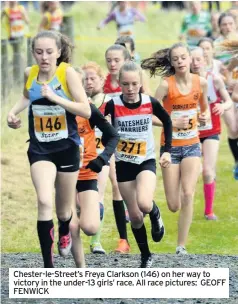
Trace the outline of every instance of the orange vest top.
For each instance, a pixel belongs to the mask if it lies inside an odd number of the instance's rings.
[[[163,103],[165,109],[171,117],[172,120],[179,117],[184,116],[189,116],[189,125],[187,129],[180,129],[173,127],[172,142],[172,146],[182,146],[191,145],[199,143],[198,122],[197,120],[198,112],[197,108],[199,104],[199,101],[202,96],[202,91],[200,83],[200,79],[198,75],[192,75],[192,89],[188,94],[184,95],[180,93],[177,87],[175,77],[174,75],[164,79],[168,82],[168,93]],[[162,131],[161,136],[161,145],[164,146],[164,131]]]
[[[80,136],[81,143],[80,148],[80,168],[78,178],[78,180],[88,180],[97,179],[97,173],[85,168],[91,160],[95,159],[97,157],[96,148],[95,133],[94,129],[91,128],[89,120],[78,116],[76,118],[78,128],[78,132]]]

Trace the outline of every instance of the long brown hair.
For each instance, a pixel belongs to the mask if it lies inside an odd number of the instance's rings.
[[[164,77],[168,77],[175,74],[175,70],[173,66],[171,64],[171,51],[175,49],[181,47],[185,48],[190,54],[190,51],[186,45],[182,43],[177,43],[172,46],[173,47],[163,49],[156,52],[149,58],[142,60],[141,65],[142,69],[148,70],[150,71],[150,75],[151,77],[156,75]]]

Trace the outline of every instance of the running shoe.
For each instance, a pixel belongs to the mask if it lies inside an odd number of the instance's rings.
[[[237,181],[238,179],[238,163],[237,163],[234,168],[233,173],[234,173],[234,177]]]
[[[186,249],[184,249],[186,248],[182,246],[178,246],[176,249],[176,254],[179,255],[186,255],[187,253]]]
[[[118,247],[115,250],[115,252],[123,254],[129,253],[130,251],[130,246],[126,239],[120,239],[118,243]]]
[[[159,208],[158,209],[158,215],[154,218],[151,219],[151,234],[154,241],[155,242],[160,242],[162,239],[165,233],[165,230],[161,215]]]
[[[140,268],[151,268],[151,267],[153,263],[152,255],[150,254],[151,255],[147,255],[145,256],[141,255],[141,263]]]
[[[90,245],[90,249],[91,253],[96,254],[104,254],[106,253],[101,244],[99,243],[93,243],[91,244]]]
[[[217,220],[217,216],[213,213],[209,213],[211,214],[206,214],[204,215],[207,220]]]
[[[72,245],[72,241],[71,234],[70,231],[68,234],[63,236],[59,236],[58,249],[59,253],[62,257],[66,257],[69,253],[71,249]]]

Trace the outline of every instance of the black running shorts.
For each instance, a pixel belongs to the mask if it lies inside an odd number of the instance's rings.
[[[124,182],[131,181],[135,180],[138,174],[143,171],[147,170],[151,171],[156,174],[156,163],[155,159],[151,159],[147,160],[138,165],[139,164],[134,164],[129,162],[119,161],[117,162],[116,160],[116,171],[117,181],[120,182]]]
[[[91,179],[93,180],[78,180],[76,186],[77,191],[78,193],[89,190],[93,190],[98,192],[97,181],[96,179]]]
[[[41,161],[48,161],[54,163],[56,167],[58,172],[74,172],[79,170],[79,163],[80,159],[79,154],[79,147],[76,145],[72,145],[71,147],[65,150],[59,151],[54,153],[44,154],[38,154],[28,150],[28,152],[27,152],[30,165],[32,165],[36,162]]]

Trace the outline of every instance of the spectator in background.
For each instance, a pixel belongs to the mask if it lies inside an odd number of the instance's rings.
[[[182,24],[181,33],[179,37],[180,40],[184,40],[186,39],[189,46],[191,47],[195,47],[201,38],[207,35],[207,34],[211,29],[210,18],[210,14],[201,10],[202,9],[200,1],[194,1],[190,3],[190,5],[191,13],[190,13],[185,16]]]
[[[176,8],[180,10],[183,10],[185,8],[184,1],[162,1],[161,4],[162,9],[167,10],[171,8]]]
[[[232,6],[229,10],[230,13],[235,16],[236,26],[237,30],[238,28],[238,1],[233,1],[232,4]]]
[[[97,27],[98,30],[102,29],[107,24],[112,21],[115,21],[117,26],[118,34],[119,37],[125,35],[133,36],[134,32],[134,28],[133,27],[136,20],[143,22],[147,21],[146,20],[145,16],[138,11],[137,9],[129,7],[127,1],[119,1],[118,3],[118,7],[115,8],[106,18],[107,19],[102,20]]]
[[[46,30],[53,30],[60,31],[61,26],[63,19],[63,13],[60,7],[59,2],[60,1],[44,1],[42,4],[42,10],[43,16],[39,27],[39,31]]]
[[[210,14],[212,12],[213,4],[214,2],[216,5],[217,10],[219,13],[220,9],[220,1],[208,1],[209,10]]]
[[[19,5],[17,1],[9,1],[8,6],[5,7],[1,14],[1,18],[7,17],[7,25],[8,39],[11,41],[20,40],[18,39],[23,39],[23,38],[25,34],[25,24],[29,24],[29,18],[27,13],[25,9],[22,5]]]

